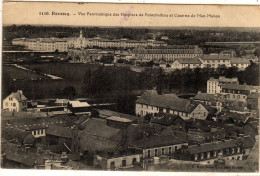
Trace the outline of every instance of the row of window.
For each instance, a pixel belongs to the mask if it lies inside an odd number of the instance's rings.
[[[10,103],[11,106],[16,107],[16,103]],[[5,105],[8,106],[8,102],[6,102]]]
[[[44,129],[38,129],[40,130],[35,130],[33,131],[33,135],[44,135],[45,133],[44,134]]]
[[[161,155],[169,154],[173,153],[172,148],[173,147],[168,147],[168,153],[164,152],[166,151],[165,148],[161,148],[161,153],[160,151]],[[159,156],[159,153],[158,149],[154,149],[154,156]],[[147,152],[147,156],[150,157],[151,157],[151,150],[150,148]],[[177,146],[174,147],[175,151],[179,148]]]

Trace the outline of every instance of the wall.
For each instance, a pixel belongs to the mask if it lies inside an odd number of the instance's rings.
[[[149,157],[148,156],[148,152],[150,149],[150,157],[155,157],[155,149],[157,149],[157,156],[159,156],[163,155],[162,152],[163,147],[164,149],[164,155],[168,155],[170,154],[169,149],[171,146],[171,153],[173,153],[184,145],[186,145],[187,147],[188,143],[182,143],[184,144],[179,144],[166,146],[154,148],[146,149],[143,150],[143,158]]]
[[[113,169],[109,167],[111,167],[111,163],[113,162],[115,163],[114,167],[115,165],[115,169],[117,169],[123,167],[127,168],[132,167],[133,167],[133,159],[136,158],[136,162],[140,162],[141,154],[135,154],[137,155],[124,156],[115,158],[107,159],[107,166],[106,164],[107,170]],[[122,163],[123,160],[126,160],[126,166],[123,166]]]
[[[190,113],[190,117],[194,117],[193,118],[205,120],[208,114],[208,111],[200,104]]]
[[[8,111],[13,111],[17,112],[22,111],[26,111],[27,103],[26,101],[19,102],[14,98],[13,97],[10,101],[9,98],[5,98],[7,99],[4,99],[3,104],[3,109],[8,109]],[[13,106],[13,103],[15,103],[15,106]],[[8,102],[8,106],[7,104]]]

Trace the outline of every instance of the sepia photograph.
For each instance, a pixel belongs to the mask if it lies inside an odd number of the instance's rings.
[[[135,4],[39,2],[7,2],[3,3],[1,85],[1,169],[14,169],[110,171],[204,172],[239,173],[259,173],[259,97],[260,93],[259,76],[260,40],[260,6]]]

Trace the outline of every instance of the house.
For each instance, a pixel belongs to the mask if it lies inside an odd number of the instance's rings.
[[[68,104],[68,109],[74,114],[81,114],[83,113],[90,114],[91,110],[91,105],[90,105],[86,102],[82,102],[78,100],[74,100],[76,101],[69,101]]]
[[[17,92],[11,94],[3,100],[3,109],[5,109],[9,111],[19,112],[22,111],[26,111],[27,109],[27,99],[23,94],[22,90],[18,90]]]
[[[189,143],[198,143],[209,142],[220,140],[225,138],[225,132],[223,128],[211,128],[210,131],[204,131],[200,129],[195,129],[191,128],[189,129],[188,130],[188,139]]]
[[[84,129],[78,132],[79,139],[79,147],[80,153],[86,153],[86,156],[93,158],[89,162],[100,167],[105,170],[115,170],[129,168],[134,167],[134,164],[140,162],[141,155],[140,151],[127,150],[123,147],[126,137],[124,136],[127,132],[127,127],[131,121],[127,119],[114,116],[105,119],[93,118],[89,119],[83,123]]]
[[[174,60],[172,64],[171,63],[171,68],[174,69],[180,69],[187,68],[191,68],[191,69],[199,67],[199,68],[203,68],[203,65],[200,59],[196,58],[179,58],[175,60]]]
[[[204,93],[198,92],[198,93],[193,99],[196,101],[203,103],[207,105],[212,105],[212,104],[216,99],[217,97],[213,94]]]
[[[72,130],[71,128],[59,126],[57,125],[51,125],[46,131],[46,144],[50,149],[52,151],[56,153],[63,152],[61,151],[67,152],[71,152],[72,140],[73,135]]]
[[[230,58],[230,62],[231,66],[239,68],[237,69],[239,70],[245,70],[250,64],[250,63],[249,59],[245,58],[241,58],[233,57],[234,58]]]
[[[221,112],[223,104],[219,99],[219,98],[218,94],[214,94],[204,93],[198,92],[198,93],[193,99],[194,101],[199,102],[203,104],[205,108],[210,107],[216,108],[219,112]]]
[[[109,154],[103,155],[100,153],[96,155],[96,160],[99,166],[104,170],[115,170],[132,168],[139,164],[141,161],[142,156],[141,152],[136,152],[134,153],[128,153],[121,155],[120,154],[116,155],[113,153],[109,155],[107,155]]]
[[[165,156],[168,155],[172,155],[179,149],[184,145],[187,146],[188,144],[187,140],[182,138],[177,138],[172,135],[162,135],[158,136],[153,136],[141,139],[141,140],[134,141],[132,144],[137,147],[142,149],[142,155],[143,159],[155,157]]]
[[[222,65],[225,65],[227,67],[231,67],[230,58],[230,56],[228,55],[223,55],[215,53],[210,53],[212,54],[207,54],[197,57],[197,58],[201,59],[204,66],[205,67],[217,68]]]
[[[54,103],[55,106],[67,106],[67,105],[69,101],[68,99],[56,99]]]
[[[212,77],[207,81],[207,92],[208,94],[212,94],[221,93],[222,89],[222,86],[226,84],[239,84],[238,79],[239,78],[226,78],[222,76],[221,76],[217,79],[216,79]]]
[[[222,86],[222,90],[221,94],[224,98],[224,99],[233,101],[237,101],[246,103],[247,102],[247,98],[251,93],[259,91],[258,90],[258,88],[254,86],[243,84],[244,85],[238,84],[226,84]]]
[[[153,117],[152,116],[151,122],[155,124],[158,124],[164,126],[171,126],[175,129],[181,130],[185,129],[185,121],[178,115],[162,113],[160,113],[158,114]]]
[[[144,92],[136,101],[136,115],[143,116],[144,116],[148,114],[156,115],[160,112],[171,114],[179,115],[184,120],[188,119],[192,117],[200,119],[206,119],[208,113],[207,109],[200,104],[198,103],[192,103],[188,100],[180,98],[173,94],[169,95],[160,95],[156,92],[153,89],[153,93],[148,92]]]
[[[251,113],[243,112],[245,113],[228,111],[222,116],[221,117],[222,121],[228,121],[232,120],[235,124],[245,124],[251,117]]]
[[[216,160],[221,157],[222,159],[229,160],[241,160],[250,153],[250,148],[251,150],[255,142],[248,136],[244,136],[246,137],[239,137],[236,139],[232,139],[213,142],[208,143],[196,144],[197,145],[184,146],[180,149],[176,151],[176,154],[174,155],[175,159],[182,160],[198,162],[204,162],[209,164],[211,163],[213,164],[215,160]]]

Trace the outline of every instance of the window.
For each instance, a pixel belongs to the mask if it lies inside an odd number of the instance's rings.
[[[148,151],[148,157],[152,156],[151,155],[151,151],[149,149]]]
[[[6,102],[5,105],[8,106],[8,102]]]
[[[115,169],[115,162],[114,161],[110,163],[110,169]]]
[[[162,155],[166,154],[165,153],[165,149],[163,147],[162,149]]]
[[[136,160],[138,159],[134,158],[133,157],[132,164],[134,164],[138,161]]]
[[[34,135],[36,135],[36,131],[33,131]]]
[[[41,130],[41,134],[44,134],[44,130],[42,128]]]
[[[126,166],[126,160],[122,160],[122,166]]]
[[[169,147],[169,154],[173,153],[172,152],[172,147]]]
[[[177,145],[176,147],[175,145],[175,151],[179,150],[178,149]]]
[[[13,103],[13,107],[17,106],[16,105],[16,103]]]
[[[155,149],[155,156],[158,156],[158,149]]]

